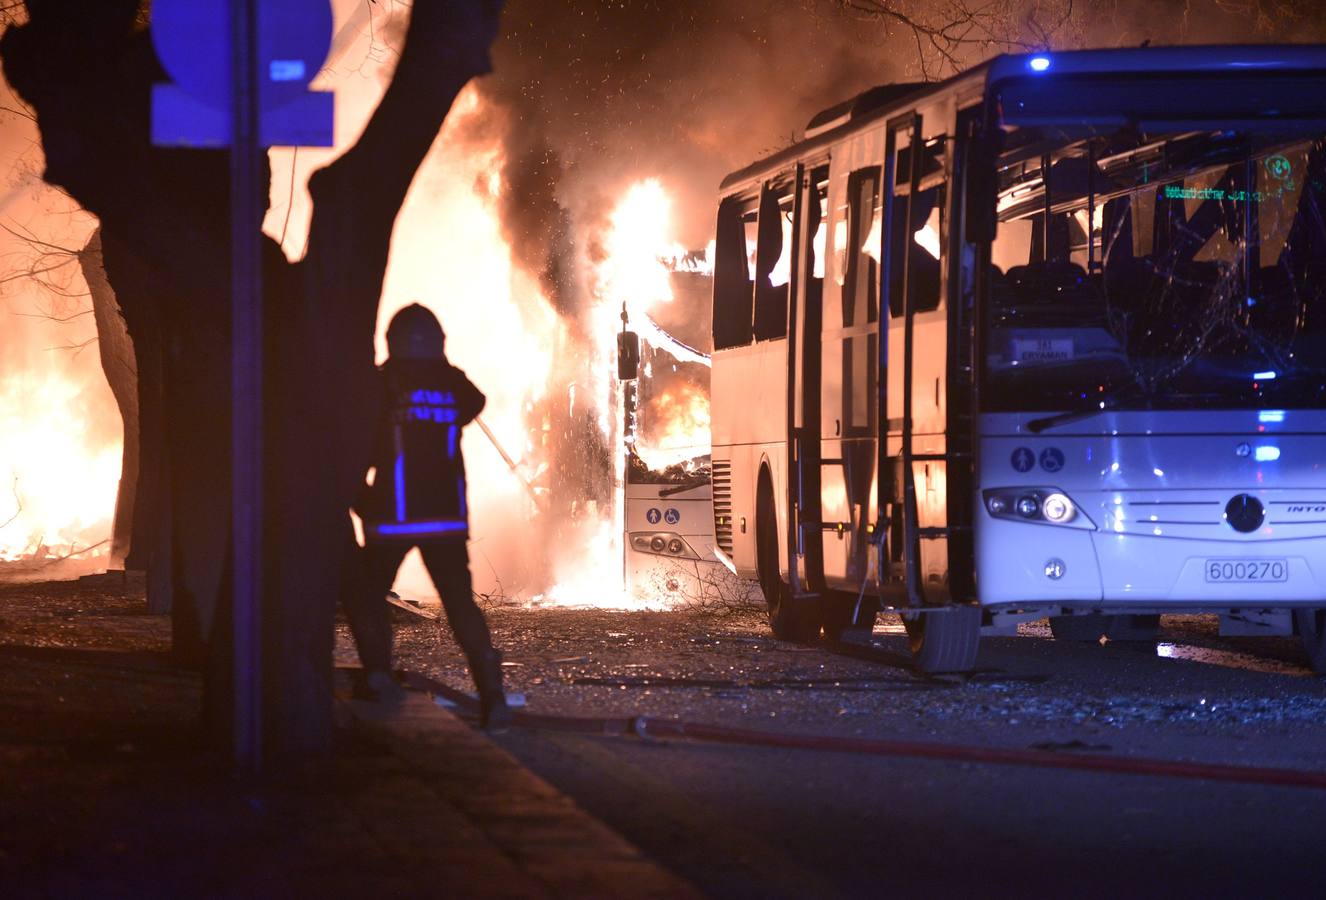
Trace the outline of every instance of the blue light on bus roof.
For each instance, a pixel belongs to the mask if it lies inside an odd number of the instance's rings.
[[[1051,61],[1049,57],[1045,56],[1034,56],[1028,62],[1028,66],[1032,71],[1039,72],[1046,72],[1051,66]]]
[[[1273,380],[1277,377],[1277,373],[1274,371],[1265,371],[1253,373],[1252,378],[1257,381]]]
[[[1258,412],[1258,421],[1262,423],[1281,423],[1285,421],[1285,410],[1263,410]]]
[[[438,521],[425,521],[386,523],[379,524],[375,528],[377,534],[385,536],[408,535],[428,535],[463,532],[467,529],[466,522],[454,520],[440,520]]]
[[[1255,460],[1261,462],[1279,460],[1281,452],[1279,447],[1272,446],[1259,446],[1255,448],[1254,455]]]

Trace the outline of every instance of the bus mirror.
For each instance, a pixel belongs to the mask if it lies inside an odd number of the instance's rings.
[[[636,379],[639,373],[640,357],[640,348],[638,335],[630,331],[623,331],[618,334],[618,379],[622,381],[628,381]]]

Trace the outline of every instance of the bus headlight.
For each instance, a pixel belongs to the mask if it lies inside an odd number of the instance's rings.
[[[1070,522],[1075,513],[1075,507],[1066,495],[1058,492],[1054,492],[1047,495],[1041,503],[1041,508],[1044,518],[1056,524]]]
[[[1094,529],[1094,524],[1064,491],[1053,487],[1036,488],[1002,488],[989,489],[982,492],[982,502],[988,514],[993,518],[1036,524],[1047,524],[1072,527]]]
[[[640,553],[666,556],[683,559],[699,559],[700,557],[681,535],[671,532],[636,532],[628,535],[630,549]]]

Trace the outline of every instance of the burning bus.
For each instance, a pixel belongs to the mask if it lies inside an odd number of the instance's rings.
[[[917,666],[928,672],[972,668],[980,638],[1046,615],[1060,640],[1153,635],[1162,612],[1217,612],[1223,634],[1300,634],[1315,669],[1326,671],[1326,169],[1326,47],[1139,48],[999,57],[946,82],[879,87],[815,116],[801,142],[724,180],[717,215],[712,328],[712,467],[717,551],[737,573],[759,578],[775,636],[799,640],[871,625],[879,608],[902,613]]]
[[[715,553],[709,423],[710,337],[706,312],[712,300],[712,279],[704,254],[692,253],[666,262],[672,303],[655,307],[632,320],[624,308],[623,329],[618,340],[618,378],[622,385],[623,445],[626,461],[623,479],[623,563],[626,592],[637,601],[667,605],[715,602],[734,591],[746,592],[740,582],[727,578]]]

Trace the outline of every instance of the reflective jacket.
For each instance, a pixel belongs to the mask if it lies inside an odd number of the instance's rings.
[[[384,413],[378,427],[374,481],[355,506],[364,520],[366,540],[415,542],[445,538],[465,540],[468,529],[465,473],[461,447],[461,429],[482,411],[486,398],[462,372],[444,359],[389,359],[381,369],[385,394]]]

